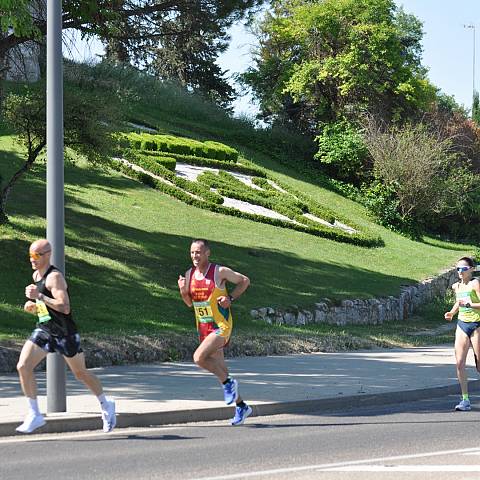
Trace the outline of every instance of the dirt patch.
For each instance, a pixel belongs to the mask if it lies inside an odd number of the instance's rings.
[[[422,336],[433,337],[444,334],[456,329],[456,322],[452,322],[441,326],[434,329],[426,329],[420,330],[413,332],[408,332],[408,335],[417,336]]]
[[[168,336],[126,336],[122,337],[100,336],[86,336],[82,338],[82,347],[85,353],[88,368],[104,366],[175,361],[191,361],[193,353],[198,345],[197,335],[178,335],[169,333]],[[289,335],[247,335],[240,332],[236,332],[230,345],[225,351],[226,357],[279,355],[320,352],[333,352],[381,347],[389,347],[385,342],[375,342],[347,335],[337,335],[317,337],[312,337]],[[6,373],[15,371],[23,341],[12,341],[0,341],[0,373]],[[45,369],[44,362],[38,368]]]

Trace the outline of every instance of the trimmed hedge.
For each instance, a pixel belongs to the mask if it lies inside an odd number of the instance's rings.
[[[222,161],[236,162],[238,158],[238,151],[226,145],[216,142],[207,141],[201,142],[197,140],[169,135],[157,135],[143,132],[141,133],[132,132],[124,135],[120,142],[123,147],[127,145],[131,148],[138,150],[158,151],[168,153],[172,153],[200,157],[211,158]],[[125,143],[124,139],[128,140]]]
[[[168,156],[174,158],[178,161],[197,166],[208,167],[223,170],[232,171],[256,177],[261,177],[266,178],[267,174],[264,170],[258,167],[237,163],[229,162],[202,157],[198,157],[191,155],[185,155],[173,153],[168,153]],[[158,152],[142,150],[139,153],[152,156],[162,155],[163,152]]]
[[[167,169],[172,172],[175,172],[176,166],[176,159],[172,157],[168,157],[157,155],[154,157],[144,155],[140,153],[135,153],[134,155],[129,155],[132,159],[134,158],[138,159],[145,158],[147,162],[148,161],[150,161],[153,157],[155,162],[161,165]]]

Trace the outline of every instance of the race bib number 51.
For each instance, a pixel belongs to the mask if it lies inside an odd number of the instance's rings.
[[[195,315],[199,321],[213,320],[213,313],[210,305],[209,302],[194,302],[194,305]]]

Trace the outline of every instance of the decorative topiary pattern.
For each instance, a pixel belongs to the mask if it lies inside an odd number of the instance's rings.
[[[238,151],[217,142],[203,142],[171,136],[129,133],[121,138],[121,144],[124,148],[123,156],[126,160],[114,160],[112,164],[115,168],[133,177],[150,186],[191,205],[212,211],[295,230],[333,240],[368,247],[383,246],[382,238],[365,232],[358,226],[317,202],[307,195],[279,181],[264,170],[255,166],[236,163]],[[179,176],[180,164],[186,164],[204,168],[195,181]],[[246,204],[266,214],[254,213],[240,209]],[[207,158],[207,154],[212,155],[215,150],[216,158]]]

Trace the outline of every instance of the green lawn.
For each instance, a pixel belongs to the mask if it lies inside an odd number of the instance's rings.
[[[385,247],[369,249],[335,242],[290,230],[214,213],[189,206],[113,172],[89,168],[80,161],[66,166],[66,269],[75,316],[83,333],[115,335],[190,331],[193,327],[192,312],[184,306],[177,292],[176,280],[189,266],[189,245],[192,238],[205,237],[211,240],[213,247],[213,261],[226,264],[251,277],[251,288],[234,307],[237,329],[246,332],[295,332],[299,329],[272,327],[252,321],[248,313],[251,308],[266,306],[309,305],[323,297],[334,299],[374,297],[397,294],[401,285],[412,284],[449,266],[460,256],[473,251],[473,246],[447,243],[426,238],[424,242],[414,242],[372,223],[362,206],[317,186],[315,179],[307,177],[245,147],[243,151],[248,159],[266,168],[283,181],[309,194],[381,236],[385,242]],[[23,288],[30,282],[31,271],[27,255],[29,242],[45,235],[45,166],[40,164],[15,187],[9,202],[10,225],[0,228],[0,247],[3,265],[0,281],[0,336],[4,338],[23,336],[32,329],[34,319],[20,310],[24,301]],[[333,331],[340,335],[345,330],[357,334],[378,337],[389,331],[401,340],[416,324],[410,322],[398,326],[341,328],[319,326],[302,329],[303,334],[326,335]],[[11,137],[4,134],[0,139],[0,170],[6,179],[21,162]],[[442,322],[438,312],[432,315],[427,311],[422,317],[431,326]]]

